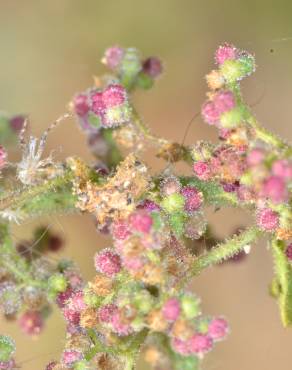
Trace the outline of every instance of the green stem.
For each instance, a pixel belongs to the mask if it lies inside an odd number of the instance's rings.
[[[17,193],[13,192],[8,195],[0,200],[0,211],[4,211],[5,209],[12,208],[18,208],[23,204],[36,197],[43,194],[43,193],[47,193],[56,188],[61,187],[68,184],[72,179],[72,172],[68,169],[63,176],[59,176],[51,180],[49,180],[38,185],[32,186],[34,187],[24,188],[23,192]]]
[[[231,257],[239,252],[247,245],[253,242],[258,238],[261,233],[262,232],[255,227],[252,227],[242,232],[240,235],[237,235],[221,244],[217,246],[212,248],[209,252],[197,258],[193,264],[189,273],[188,278],[197,275],[204,269],[210,266],[221,262]]]

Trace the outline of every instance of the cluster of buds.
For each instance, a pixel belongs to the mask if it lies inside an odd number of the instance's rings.
[[[0,369],[5,370],[13,370],[17,368],[16,364],[14,359],[15,345],[14,341],[8,336],[4,335],[0,335]]]
[[[202,106],[202,115],[206,123],[219,127],[219,136],[222,143],[216,146],[206,144],[195,147],[193,151],[193,157],[195,161],[193,168],[196,176],[203,181],[217,180],[225,192],[233,194],[240,203],[246,204],[255,208],[255,215],[257,224],[262,230],[274,233],[278,239],[289,241],[292,237],[292,218],[290,205],[292,182],[292,162],[286,154],[280,150],[271,150],[268,144],[262,141],[256,130],[249,121],[249,109],[242,101],[239,90],[239,81],[254,71],[255,65],[253,56],[230,45],[225,44],[216,51],[215,59],[219,68],[207,75],[207,81],[211,90],[208,101]]]
[[[83,130],[90,133],[98,132],[102,128],[110,128],[119,126],[130,122],[131,118],[131,111],[126,90],[121,84],[115,83],[111,83],[103,89],[96,88],[90,89],[83,93],[78,94],[73,101],[73,108],[78,118],[80,124]]]
[[[102,61],[109,69],[115,73],[123,85],[128,89],[135,87],[139,87],[146,89],[152,87],[154,81],[162,72],[162,65],[160,60],[155,57],[150,57],[146,59],[142,59],[138,50],[134,48],[124,48],[117,46],[113,46],[106,50]]]

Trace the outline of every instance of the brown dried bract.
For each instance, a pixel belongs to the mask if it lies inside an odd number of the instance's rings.
[[[115,175],[109,178],[105,185],[100,185],[93,182],[86,175],[82,177],[83,166],[76,160],[71,167],[76,174],[77,178],[74,182],[74,190],[78,197],[77,207],[84,211],[88,211],[96,216],[98,224],[102,226],[108,224],[108,220],[113,220],[119,218],[125,218],[135,209],[135,201],[149,188],[150,178],[146,166],[138,160],[134,154],[130,154],[126,158],[118,167]]]
[[[106,296],[111,293],[112,287],[113,287],[113,283],[111,279],[101,274],[97,274],[93,282],[89,282],[89,287],[99,296],[105,297]]]

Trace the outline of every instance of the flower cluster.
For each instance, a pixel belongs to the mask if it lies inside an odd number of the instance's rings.
[[[0,369],[7,370],[12,370],[17,368],[16,364],[14,359],[15,345],[14,341],[8,336],[2,335],[0,335]]]

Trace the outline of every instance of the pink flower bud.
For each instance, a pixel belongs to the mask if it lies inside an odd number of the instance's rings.
[[[74,109],[77,115],[81,116],[81,117],[85,116],[88,112],[89,110],[89,106],[88,99],[87,95],[83,94],[80,94],[76,96],[73,101]]]
[[[213,341],[211,337],[207,335],[201,334],[196,334],[190,338],[188,342],[189,347],[191,352],[197,354],[204,354],[211,350],[213,346]]]
[[[226,320],[222,318],[215,318],[209,323],[208,330],[208,335],[214,340],[219,340],[224,338],[228,332],[228,324]]]
[[[106,65],[111,69],[116,69],[119,65],[123,58],[124,54],[124,49],[120,47],[116,46],[114,46],[109,48],[105,51],[105,55],[103,60]]]
[[[114,238],[120,240],[124,240],[129,236],[131,235],[131,231],[130,231],[128,222],[127,221],[122,219],[117,219],[112,225],[111,231]]]
[[[215,124],[219,121],[220,115],[220,114],[215,105],[212,101],[207,101],[202,107],[201,113],[203,118],[207,124],[213,125]]]
[[[121,265],[121,261],[120,256],[111,250],[109,249],[105,249],[95,255],[95,266],[96,270],[110,277],[112,277],[118,273],[119,273],[122,267]]]
[[[40,312],[34,311],[27,311],[20,317],[19,322],[20,327],[25,334],[32,335],[36,335],[40,334],[40,333],[43,328],[43,320],[41,315]]]
[[[180,308],[180,303],[178,299],[176,298],[171,298],[166,301],[162,308],[162,312],[165,319],[172,322],[176,320],[179,317],[181,309]]]
[[[51,362],[47,365],[45,370],[52,370],[58,365],[56,361],[53,361]]]
[[[231,110],[235,107],[236,104],[234,96],[232,92],[230,91],[219,91],[215,96],[213,100],[213,105],[214,103],[215,108],[219,115]]]
[[[276,176],[280,177],[280,178],[289,180],[292,179],[292,163],[287,160],[278,160],[274,162],[272,166],[272,173]]]
[[[106,109],[122,105],[125,102],[126,98],[126,92],[123,86],[119,85],[115,84],[117,85],[112,84],[107,87],[104,91],[102,95],[103,101],[104,104]]]
[[[279,216],[276,212],[269,208],[262,208],[264,209],[259,209],[257,213],[257,223],[260,228],[266,231],[271,231],[269,232],[276,230],[279,224]]]
[[[115,333],[121,336],[125,336],[129,335],[132,331],[132,329],[130,325],[126,323],[123,322],[119,311],[116,311],[113,315],[111,321],[112,326]]]
[[[86,307],[86,305],[84,301],[84,296],[83,291],[76,291],[78,292],[74,292],[71,297],[70,300],[69,304],[70,308],[75,309],[73,310],[79,311],[84,310]]]
[[[231,60],[236,59],[237,54],[237,50],[233,45],[226,43],[218,47],[218,49],[215,54],[215,59],[217,64],[222,64],[227,60]]]
[[[258,148],[251,150],[248,154],[246,159],[249,166],[255,166],[261,164],[265,157],[265,154],[263,150]]]
[[[190,213],[196,211],[201,207],[203,200],[202,193],[201,193],[194,187],[190,186],[186,186],[181,190],[181,194],[185,197],[186,200],[185,205],[185,210]]]
[[[262,196],[269,198],[272,202],[276,203],[280,203],[286,201],[288,196],[288,194],[285,182],[281,177],[275,176],[269,176],[271,177],[267,178],[263,184],[262,190],[261,192]]]
[[[70,288],[66,288],[68,289],[64,292],[62,292],[57,295],[56,302],[59,307],[62,308],[67,304],[73,293],[73,290]]]
[[[113,315],[118,311],[118,307],[114,304],[107,304],[105,305],[100,307],[98,311],[98,317],[101,323],[111,323],[112,321]]]
[[[171,345],[174,351],[184,356],[186,356],[190,354],[191,353],[189,348],[189,344],[188,341],[184,341],[177,338],[175,338],[171,341]]]
[[[92,91],[91,94],[91,110],[97,115],[101,116],[104,114],[105,108],[105,104],[103,98],[103,93],[100,91]]]
[[[212,174],[211,173],[210,167],[208,163],[201,161],[197,161],[199,162],[195,162],[193,166],[193,169],[196,175],[200,180],[205,180],[203,181],[209,180]]]
[[[138,232],[145,233],[149,233],[151,229],[153,222],[152,218],[151,217],[148,213],[149,212],[144,211],[140,210],[142,211],[137,211],[131,214],[129,218],[129,223],[132,230]]]
[[[64,317],[68,323],[74,326],[78,326],[80,321],[80,313],[73,308],[69,307],[65,307],[63,310],[63,313]]]
[[[83,355],[81,351],[71,349],[67,349],[63,352],[62,357],[62,362],[66,367],[70,367],[70,368],[77,362],[83,359]]]

